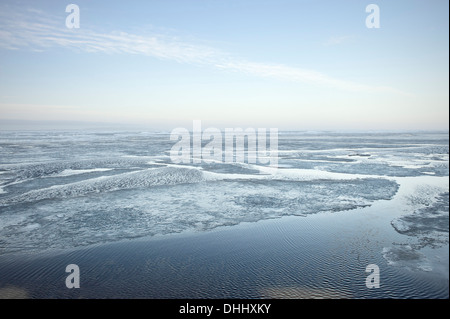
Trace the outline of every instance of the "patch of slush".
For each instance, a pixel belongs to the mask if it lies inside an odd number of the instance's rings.
[[[432,266],[426,256],[418,251],[418,250],[408,245],[403,246],[385,247],[382,252],[384,258],[388,263],[389,265],[394,266],[404,267],[413,270],[428,271],[432,271]]]
[[[84,173],[105,171],[117,168],[123,168],[127,169],[131,167],[136,167],[147,168],[152,166],[147,163],[149,159],[121,158],[117,159],[101,159],[75,160],[55,161],[42,163],[30,164],[14,164],[2,165],[3,169],[5,169],[4,174],[8,176],[8,183],[15,183],[43,177],[61,177]]]
[[[34,202],[47,199],[59,199],[84,196],[93,193],[100,193],[128,189],[154,186],[157,185],[169,185],[193,182],[197,182],[202,180],[202,173],[194,169],[172,168],[158,168],[156,169],[150,169],[110,176],[104,176],[73,183],[61,185],[57,185],[41,189],[33,190],[20,195],[6,198],[0,200],[0,206],[7,206],[21,203]]]
[[[391,221],[391,224],[398,233],[407,236],[408,244],[394,244],[394,247],[386,247],[383,251],[383,257],[387,260],[389,265],[402,266],[414,270],[431,271],[435,267],[439,267],[439,261],[432,258],[432,263],[428,257],[433,257],[432,250],[448,247],[449,241],[449,198],[448,185],[445,187],[433,185],[423,184],[414,188],[411,193],[404,198],[404,208],[408,213]],[[448,262],[447,264],[447,274],[448,272]],[[427,251],[427,255],[423,254]]]
[[[49,176],[52,177],[65,177],[74,175],[90,173],[97,172],[103,172],[112,170],[112,168],[96,168],[94,169],[66,169],[59,173],[52,175]]]
[[[392,225],[398,233],[418,238],[420,246],[441,246],[449,243],[449,192],[439,193],[440,189],[436,188],[421,186],[415,194],[409,197],[410,206],[415,208],[414,212],[395,219],[391,222]]]

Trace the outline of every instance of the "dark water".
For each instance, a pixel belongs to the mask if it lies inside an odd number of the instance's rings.
[[[36,298],[448,298],[448,258],[433,263],[435,271],[423,271],[410,267],[392,266],[383,258],[382,249],[401,237],[394,231],[379,229],[381,221],[366,222],[377,217],[373,209],[363,209],[352,212],[344,212],[342,216],[327,213],[309,217],[291,217],[244,224],[230,228],[225,227],[208,232],[172,235],[108,244],[65,252],[37,255],[26,255],[0,259],[0,279],[4,292],[14,295]],[[69,264],[77,264],[80,268],[80,289],[65,288],[65,267]],[[369,264],[377,264],[380,268],[380,288],[368,289],[365,284],[366,274],[365,267]],[[358,224],[361,228],[355,229]]]

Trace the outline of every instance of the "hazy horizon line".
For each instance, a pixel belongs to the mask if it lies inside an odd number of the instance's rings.
[[[13,119],[0,119],[0,131],[62,131],[66,130],[69,131],[90,130],[94,131],[98,130],[111,131],[128,131],[151,132],[165,132],[170,133],[170,131],[181,126],[175,124],[170,128],[157,128],[151,124],[123,122],[108,122],[69,120],[35,120]],[[423,129],[392,129],[374,128],[360,129],[324,128],[304,128],[306,129],[284,127],[286,128],[278,128],[280,132],[300,132],[321,133],[325,132],[336,133],[418,133],[450,133],[449,128]],[[224,128],[237,128],[239,127],[244,129],[249,127],[260,128],[250,124],[248,125],[220,125]],[[213,126],[211,125],[205,125],[203,129]],[[187,127],[189,131],[192,131],[192,127]],[[270,128],[276,128],[275,125]],[[162,126],[167,126],[167,123]]]

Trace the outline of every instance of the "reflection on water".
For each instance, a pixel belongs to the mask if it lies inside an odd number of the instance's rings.
[[[26,290],[22,288],[11,286],[7,286],[3,288],[0,288],[0,299],[25,299],[29,298],[29,296]]]

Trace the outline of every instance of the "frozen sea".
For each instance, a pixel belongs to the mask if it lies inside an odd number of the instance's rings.
[[[167,133],[138,132],[34,131],[2,131],[0,138],[0,297],[35,298],[449,298],[449,132],[357,133],[307,132],[279,132],[278,169],[256,164],[231,163],[176,164],[171,162],[169,152],[174,143]],[[65,266],[76,263],[80,268],[81,289],[67,289]],[[380,287],[368,289],[366,282],[368,264],[377,264],[380,270]]]

